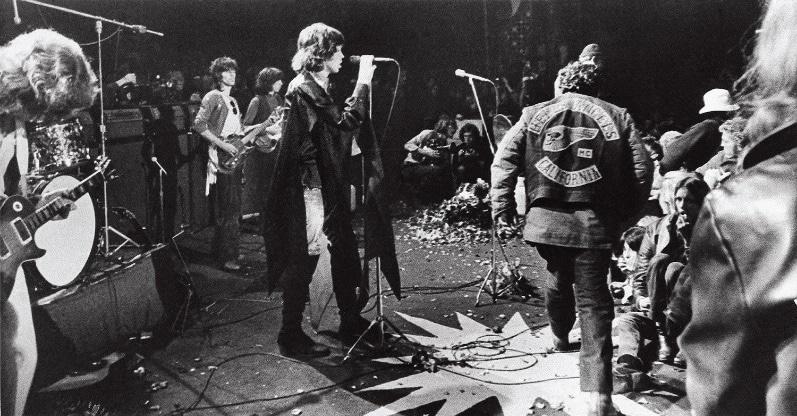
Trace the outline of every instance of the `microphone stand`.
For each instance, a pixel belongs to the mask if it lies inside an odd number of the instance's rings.
[[[490,135],[489,129],[487,127],[485,116],[483,111],[475,85],[473,77],[468,77],[469,83],[472,89],[473,94],[475,99],[482,123],[483,123],[485,134],[490,144],[490,149],[493,155],[495,155],[496,145],[493,139]],[[497,90],[494,83],[492,81],[486,80],[492,84],[493,88]]]
[[[505,259],[508,264],[508,259],[501,243],[496,241],[497,230],[494,218],[491,222],[491,248],[490,267],[479,289],[476,297],[475,306],[480,306],[480,297],[484,290],[487,283],[490,282],[490,290],[493,303],[496,303],[498,297],[504,294],[505,291],[513,289],[516,285],[514,285],[514,275],[513,278],[513,284],[507,288],[499,291],[497,281],[499,271],[496,268],[496,251],[495,253],[496,243],[500,247]],[[468,77],[485,131],[485,133],[490,143],[490,149],[494,157],[497,148],[497,145],[491,136],[486,124],[485,117],[475,85],[473,77]],[[498,103],[498,95],[496,86],[491,80],[485,80],[491,83],[496,93],[496,110]]]
[[[101,85],[103,80],[102,57],[102,22],[106,22],[130,29],[142,33],[148,33],[160,36],[164,33],[148,30],[144,25],[133,25],[95,15],[90,14],[67,8],[46,3],[35,0],[19,0],[19,1],[57,10],[70,14],[76,15],[95,20],[95,29],[97,33],[98,55],[98,78]],[[104,253],[105,257],[110,257],[114,252],[111,251],[109,236],[109,230],[125,239],[123,245],[133,240],[109,225],[108,208],[108,203],[107,180],[103,180],[103,221]],[[107,157],[106,143],[107,139],[106,135],[105,112],[104,98],[101,90],[100,93],[100,122],[99,129],[100,133],[101,153],[103,159]],[[22,20],[15,16],[15,23],[20,24]]]
[[[163,176],[167,174],[165,170],[158,160],[154,155],[151,160],[157,165],[158,169],[158,178],[159,200],[159,222],[160,240],[161,242],[165,241],[165,231],[164,208],[164,197],[163,180]]]
[[[144,25],[132,25],[122,22],[102,17],[55,5],[41,2],[36,0],[18,0],[21,2],[29,3],[40,6],[53,9],[99,21],[102,21],[120,26],[142,33],[148,33],[160,36],[164,36],[164,33],[149,30]],[[20,19],[17,24],[21,23]],[[16,8],[16,1],[15,3],[15,10]]]

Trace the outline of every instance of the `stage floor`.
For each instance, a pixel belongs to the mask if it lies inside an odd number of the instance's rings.
[[[479,284],[489,268],[490,244],[427,246],[412,238],[414,231],[405,219],[396,219],[394,227],[405,298],[400,301],[387,293],[383,298],[385,314],[412,342],[398,341],[392,350],[381,352],[359,348],[343,363],[346,349],[334,336],[338,324],[327,258],[323,255],[312,286],[311,302],[306,314],[305,328],[333,350],[331,357],[303,362],[281,357],[276,346],[281,307],[280,292],[268,296],[259,281],[264,261],[261,237],[252,221],[244,225],[242,270],[232,273],[221,271],[210,255],[210,228],[177,239],[199,298],[199,307],[193,309],[183,331],[161,345],[145,340],[134,345],[103,380],[91,386],[69,391],[33,394],[29,403],[30,414],[58,414],[55,409],[94,410],[94,414],[114,414],[299,415],[347,416],[358,415],[574,415],[585,414],[584,399],[578,388],[578,353],[552,353],[542,299],[499,299],[494,304],[489,294],[482,294],[480,307],[474,306]],[[648,391],[615,396],[616,405],[627,415],[688,415],[688,403],[683,391],[684,370],[658,365],[654,371],[655,385]],[[518,240],[506,245],[510,260],[520,259],[523,275],[540,287],[546,272],[538,255]],[[437,351],[437,362],[422,357],[422,351]],[[376,314],[371,300],[364,315],[371,320]],[[427,370],[410,364],[415,356]],[[578,330],[570,335],[577,341]]]

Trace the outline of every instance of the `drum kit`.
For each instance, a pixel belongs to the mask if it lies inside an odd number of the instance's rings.
[[[45,255],[23,265],[27,273],[33,277],[31,287],[33,294],[46,295],[56,290],[68,287],[83,280],[84,272],[89,270],[101,245],[104,202],[100,192],[93,191],[78,198],[66,219],[46,222],[36,231],[36,244],[46,251]],[[33,200],[77,186],[86,176],[94,171],[94,150],[85,138],[83,127],[78,119],[56,124],[36,124],[28,127],[30,158],[27,178],[28,194]]]

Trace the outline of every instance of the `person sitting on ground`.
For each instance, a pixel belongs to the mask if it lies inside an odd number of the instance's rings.
[[[481,139],[480,133],[478,127],[471,123],[465,123],[460,130],[459,136],[461,144],[456,150],[454,161],[454,166],[458,184],[465,183],[474,183],[480,178],[484,179],[484,174],[485,164],[481,153],[476,146],[477,141]]]
[[[630,391],[637,391],[645,387],[649,381],[646,372],[650,370],[653,362],[658,358],[659,344],[655,323],[647,316],[649,303],[641,305],[635,301],[631,309],[616,317],[612,323],[612,333],[615,344],[618,348],[616,364],[613,371],[614,388],[613,393],[618,394]],[[623,252],[617,259],[617,267],[628,277],[628,282],[622,284],[625,288],[632,285],[632,278],[640,247],[645,235],[645,227],[633,226],[624,232],[620,239],[623,246]]]
[[[648,317],[655,322],[661,332],[659,358],[663,363],[672,361],[678,350],[675,338],[665,332],[665,311],[682,270],[688,262],[690,240],[692,228],[704,199],[710,190],[705,182],[694,175],[683,179],[675,186],[675,201],[676,211],[648,226],[638,254],[636,268],[632,274],[635,296],[640,309],[649,309]]]
[[[704,175],[704,179],[712,189],[716,188],[738,171],[738,162],[741,150],[747,145],[749,141],[744,133],[744,129],[746,125],[746,119],[742,117],[736,117],[723,123],[719,128],[722,135],[721,145],[723,149],[704,165],[695,171]]]
[[[453,192],[453,175],[451,162],[452,148],[450,141],[457,129],[456,122],[452,119],[445,119],[441,118],[435,126],[434,130],[424,130],[404,144],[404,147],[408,154],[403,163],[402,174],[404,181],[412,186],[411,192],[425,202],[433,202],[450,197]]]
[[[683,162],[677,169],[672,170],[662,173],[661,168],[656,171],[654,177],[654,185],[658,181],[659,190],[658,199],[661,210],[663,216],[669,215],[675,211],[674,200],[675,185],[691,173]],[[676,131],[669,131],[661,135],[660,142],[662,148],[662,158],[666,155],[679,151],[678,146],[674,145],[675,140],[676,141],[683,135]],[[684,154],[688,153],[688,149],[680,149]],[[659,167],[661,167],[661,160],[659,160]]]

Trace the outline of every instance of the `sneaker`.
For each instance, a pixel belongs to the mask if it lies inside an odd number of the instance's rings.
[[[241,270],[241,266],[237,261],[231,260],[224,263],[223,268],[225,271],[229,271],[233,272]]]

